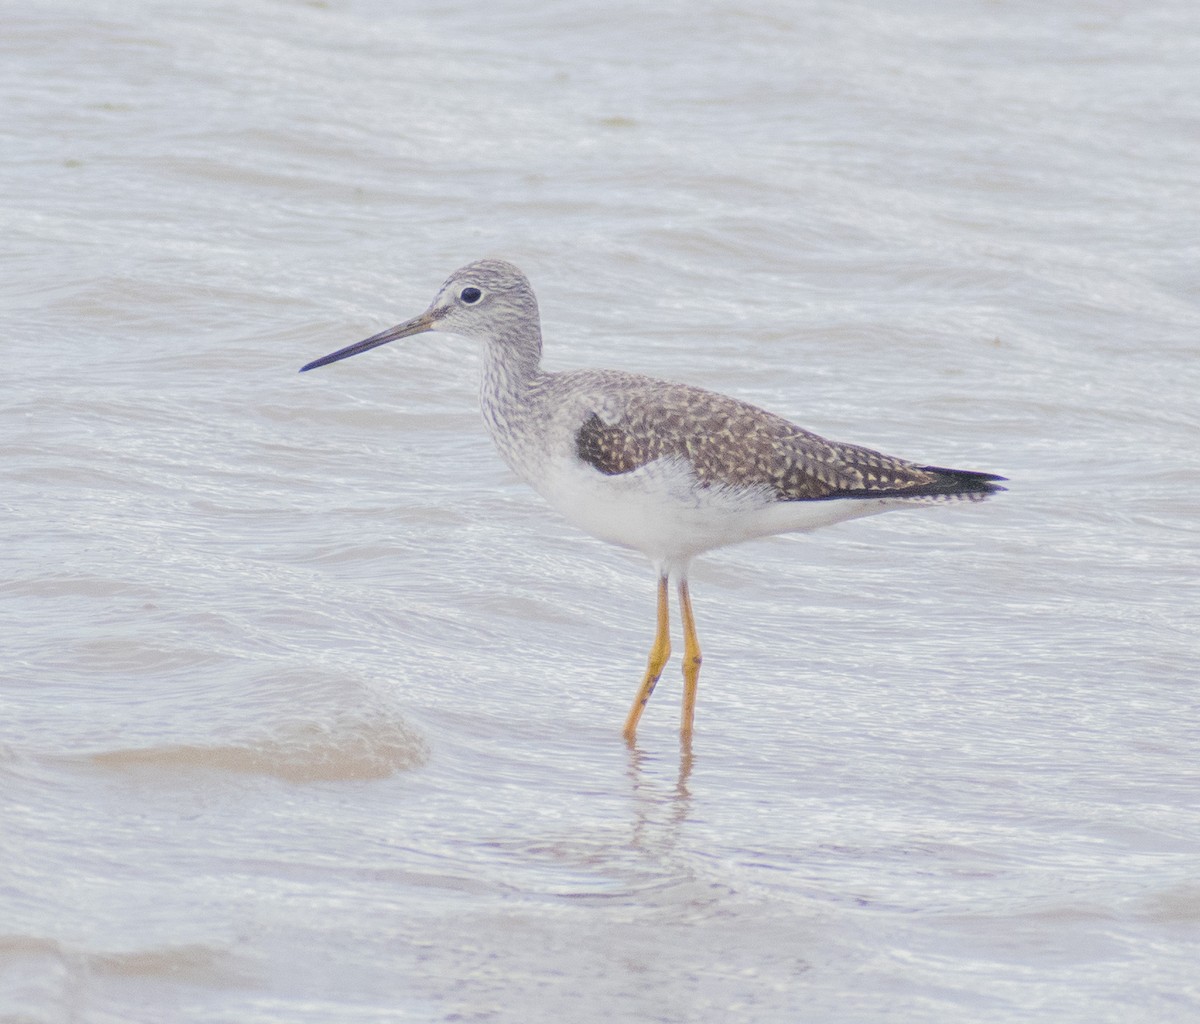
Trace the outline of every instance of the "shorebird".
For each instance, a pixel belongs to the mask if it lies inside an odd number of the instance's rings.
[[[623,736],[632,745],[642,713],[670,655],[668,580],[676,582],[684,642],[681,741],[691,747],[701,654],[686,576],[692,560],[706,551],[770,535],[809,531],[846,520],[905,507],[984,499],[1002,488],[994,474],[921,465],[856,445],[829,441],[763,409],[710,390],[615,370],[594,369],[548,372],[541,369],[542,341],[537,299],[527,277],[512,263],[486,258],[458,269],[446,280],[426,310],[410,320],[304,365],[305,372],[425,331],[472,337],[483,344],[483,368],[480,395],[484,423],[506,464],[573,524],[596,537],[644,553],[657,571],[657,626],[645,672],[624,725]]]

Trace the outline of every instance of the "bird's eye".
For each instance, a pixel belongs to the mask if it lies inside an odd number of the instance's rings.
[[[463,289],[460,294],[460,298],[464,303],[471,304],[477,303],[482,296],[482,291],[476,287],[471,286]]]

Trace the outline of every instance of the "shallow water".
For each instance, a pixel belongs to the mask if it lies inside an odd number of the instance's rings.
[[[0,410],[3,674],[0,746],[0,1019],[26,1021],[1179,1021],[1200,1019],[1200,797],[1197,464],[1200,23],[1192,6],[918,4],[900,12],[863,4],[513,5],[256,2],[199,6],[164,2],[38,6],[8,13],[0,45],[5,96],[5,353]],[[618,734],[653,632],[653,574],[633,556],[574,533],[500,465],[476,414],[477,357],[468,341],[428,335],[301,377],[300,364],[420,311],[451,269],[480,255],[506,255],[530,273],[542,305],[550,366],[611,365],[712,386],[769,407],[823,433],[931,462],[1006,473],[1012,491],[983,506],[891,515],[715,553],[695,567],[692,588],[706,656],[692,760],[677,748],[678,664],[670,666],[630,752]]]

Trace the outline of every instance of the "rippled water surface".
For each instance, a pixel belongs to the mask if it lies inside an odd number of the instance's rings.
[[[14,7],[0,36],[4,139],[0,539],[0,1019],[18,1021],[1127,1022],[1200,1020],[1200,697],[1196,688],[1200,386],[1200,15],[1193,4],[1024,3],[392,4],[367,0],[190,4],[138,1]],[[613,365],[728,390],[826,434],[930,462],[1005,473],[1012,490],[983,506],[895,514],[715,553],[694,567],[692,586],[706,656],[693,759],[679,754],[677,662],[668,669],[632,751],[618,734],[653,632],[653,573],[635,557],[575,533],[502,467],[476,413],[478,358],[470,341],[430,334],[301,377],[300,364],[421,311],[449,270],[485,254],[514,259],[539,290],[550,366]]]

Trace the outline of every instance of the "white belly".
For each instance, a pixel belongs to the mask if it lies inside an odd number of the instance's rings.
[[[878,513],[903,503],[892,500],[849,499],[817,501],[779,502],[766,490],[700,486],[689,465],[683,460],[663,459],[626,474],[607,476],[573,459],[555,459],[543,478],[532,483],[547,501],[577,527],[605,541],[641,551],[661,569],[684,570],[690,559],[704,551],[784,532],[807,531],[852,518]]]

